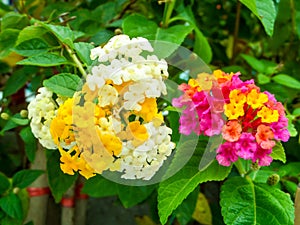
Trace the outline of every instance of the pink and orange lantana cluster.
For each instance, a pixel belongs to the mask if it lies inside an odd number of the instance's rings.
[[[228,74],[220,70],[215,70],[212,75],[205,73],[199,74],[196,79],[190,79],[187,84],[183,83],[178,88],[184,93],[178,98],[173,99],[173,105],[183,109],[180,119],[180,133],[187,135],[194,131],[198,135],[203,134],[207,136],[219,135],[223,136],[224,141],[217,149],[217,154],[216,158],[219,163],[224,166],[228,166],[240,158],[254,162],[258,162],[259,166],[268,166],[273,160],[270,155],[275,144],[280,141],[287,141],[290,135],[287,129],[288,121],[286,117],[283,105],[275,99],[275,97],[267,91],[261,92],[259,87],[255,85],[253,80],[242,81],[239,77],[240,73],[233,74],[233,73]]]

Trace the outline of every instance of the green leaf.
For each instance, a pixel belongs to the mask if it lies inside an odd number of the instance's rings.
[[[7,215],[2,219],[0,219],[1,225],[23,225],[22,220],[13,218]]]
[[[265,71],[265,67],[263,62],[259,60],[254,57],[249,55],[241,54],[241,57],[255,70],[260,73],[264,73]]]
[[[279,167],[279,169],[278,174],[282,177],[288,176],[289,177],[299,177],[300,171],[300,162],[291,162],[287,164]]]
[[[45,53],[50,49],[47,43],[43,40],[39,38],[32,38],[34,39],[27,40],[23,42],[22,42],[14,48],[14,51],[19,54],[25,56],[30,56],[37,55],[43,53]]]
[[[201,154],[195,153],[188,163],[177,173],[173,176],[166,180],[160,183],[158,191],[158,211],[160,218],[161,223],[165,224],[169,215],[171,214],[173,210],[177,208],[182,201],[201,183],[214,180],[219,181],[225,179],[228,175],[231,170],[231,167],[226,167],[219,165],[217,161],[215,160],[208,166],[202,171],[199,171],[199,161],[205,147],[201,147]]]
[[[14,12],[10,12],[6,14],[5,14],[2,19],[1,24],[1,30],[3,31],[6,29],[10,28],[17,29],[21,30],[22,29],[28,25],[29,25],[29,21],[26,15],[22,15],[18,13]]]
[[[186,225],[192,218],[193,212],[194,212],[197,200],[197,197],[199,193],[199,191],[197,188],[192,192],[188,195],[188,196],[177,208],[174,212],[178,221],[180,225]]]
[[[74,184],[78,176],[78,174],[72,175],[65,174],[61,171],[60,166],[60,155],[59,151],[48,150],[47,159],[47,173],[49,184],[51,191],[56,203],[59,203],[62,198],[63,194]]]
[[[35,66],[50,67],[65,64],[70,64],[65,57],[56,54],[50,53],[42,53],[44,54],[35,55],[26,59],[17,62],[18,65],[30,65]]]
[[[82,192],[87,194],[92,197],[102,197],[113,196],[117,194],[118,192],[117,183],[111,181],[106,179],[100,175],[97,174],[97,175],[91,178],[86,181],[82,190]]]
[[[118,195],[120,200],[125,208],[128,208],[133,206],[141,202],[147,198],[153,191],[155,189],[155,185],[147,186],[134,186],[118,185]]]
[[[23,128],[20,132],[20,136],[23,141],[24,141],[25,145],[25,151],[26,155],[30,162],[33,162],[35,158],[35,153],[37,149],[37,144],[36,139],[32,133],[30,126]]]
[[[247,8],[251,10],[251,11],[262,23],[266,32],[269,36],[272,36],[273,34],[275,21],[277,13],[276,12],[275,5],[273,1],[274,0],[241,0],[241,4],[242,2]]]
[[[287,128],[289,132],[291,137],[296,137],[298,133],[298,132],[294,124],[293,123],[294,118],[295,120],[295,116],[293,115],[288,115],[286,116],[288,119],[288,126]]]
[[[266,184],[254,184],[250,178],[246,179],[239,177],[232,177],[223,184],[221,189],[220,202],[225,224],[237,225],[244,224],[242,225],[251,224],[264,224],[281,225],[283,224],[290,225],[294,224],[294,210],[293,203],[288,195],[277,188]]]
[[[15,117],[11,117],[10,120],[16,124],[18,125],[25,126],[23,125],[28,125],[29,121],[28,119],[16,117],[14,116]]]
[[[209,63],[211,61],[212,57],[212,50],[207,39],[200,30],[197,25],[197,21],[196,20],[192,9],[191,6],[186,6],[182,3],[181,5],[177,7],[177,11],[180,12],[179,17],[180,17],[185,21],[192,25],[195,31],[195,41],[193,50],[205,63]]]
[[[14,47],[18,37],[20,31],[16,29],[6,29],[0,33],[0,59],[6,56],[10,53],[12,48]]]
[[[300,82],[294,78],[286,74],[279,74],[271,78],[277,83],[283,85],[287,87],[288,87],[300,90]]]
[[[74,48],[74,46],[73,41],[77,38],[85,34],[83,33],[78,31],[74,32],[68,27],[61,26],[57,25],[53,25],[49,24],[41,23],[43,27],[44,27],[53,33],[62,43],[66,44],[72,48]]]
[[[281,143],[282,142],[276,142],[276,145],[273,147],[272,152],[270,155],[273,159],[274,160],[279,160],[283,162],[284,163],[286,162],[286,158],[285,151]]]
[[[7,122],[3,128],[0,133],[3,134],[4,132],[19,126],[22,125],[26,125],[30,122],[29,121],[28,119],[21,118],[20,114],[18,114],[20,113],[16,114],[11,117],[10,118]]]
[[[38,38],[39,39],[43,39],[43,36],[47,31],[44,27],[40,26],[33,25],[31,26],[25,27],[24,29],[20,31],[16,44],[19,45],[21,43],[29,40]]]
[[[25,170],[18,171],[16,174],[15,173],[12,179],[13,181],[13,187],[25,188],[27,187],[41,175],[45,172],[41,170],[31,170],[27,169]]]
[[[0,196],[4,193],[10,188],[10,184],[9,180],[4,174],[0,172]]]
[[[77,42],[79,43],[74,43],[74,47],[77,54],[82,61],[83,62],[84,62],[86,66],[90,66],[93,62],[90,57],[91,49],[95,48],[94,47],[92,44],[83,42]]]
[[[5,86],[3,95],[6,97],[11,95],[15,93],[19,90],[25,85],[29,78],[32,74],[28,71],[26,71],[23,67],[22,69],[16,70],[9,78]]]
[[[193,51],[206,63],[209,63],[212,59],[212,50],[208,42],[208,41],[201,31],[197,28],[195,31],[196,36],[195,37],[195,42]]]
[[[46,80],[44,80],[43,85],[49,89],[57,94],[68,97],[73,97],[74,93],[78,90],[81,85],[81,79],[77,75],[66,73],[60,73],[62,74],[58,74]]]
[[[169,55],[178,48],[180,44],[184,41],[185,37],[193,30],[193,26],[180,25],[176,25],[165,29],[158,27],[156,23],[147,19],[143,16],[136,14],[134,14],[129,16],[124,19],[122,26],[124,33],[132,37],[142,37],[146,38],[151,41],[157,40],[162,42],[154,42],[155,46],[153,47],[159,52],[155,53],[161,57],[165,57]]]
[[[23,213],[21,201],[19,197],[13,193],[10,193],[10,194],[1,198],[0,199],[0,208],[11,217],[16,219],[20,219],[20,221],[23,217]]]
[[[262,85],[265,84],[270,83],[271,79],[270,77],[264,74],[260,73],[257,75],[258,83]]]

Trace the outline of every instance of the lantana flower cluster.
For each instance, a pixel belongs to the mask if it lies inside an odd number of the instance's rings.
[[[277,142],[282,141],[286,142],[290,135],[287,129],[288,121],[286,117],[283,105],[275,99],[275,96],[266,91],[262,92],[258,86],[256,86],[253,80],[242,81],[239,77],[241,73],[226,73],[220,70],[215,70],[213,74],[201,73],[195,79],[191,79],[186,83],[180,84],[179,89],[184,93],[178,98],[173,99],[173,105],[183,109],[180,119],[180,133],[187,135],[194,131],[198,135],[202,134],[207,136],[222,135],[224,141],[216,150],[217,153],[216,158],[220,165],[229,166],[240,158],[256,162],[261,166],[268,166],[272,161],[271,153],[273,148]]]
[[[80,91],[75,92],[74,97],[66,99],[58,104],[54,104],[52,92],[43,87],[42,91],[47,90],[48,95],[37,95],[35,103],[30,103],[28,108],[31,121],[31,128],[36,130],[35,135],[44,147],[58,149],[61,155],[61,168],[63,172],[72,175],[77,171],[85,177],[89,178],[108,170],[121,172],[124,179],[135,179],[150,180],[156,173],[175,147],[171,139],[172,130],[165,125],[163,115],[158,109],[157,98],[167,93],[164,81],[168,76],[168,67],[166,61],[162,59],[158,59],[156,55],[150,55],[153,49],[149,41],[143,38],[135,38],[131,39],[125,35],[118,35],[109,40],[105,46],[92,49],[91,58],[95,61]],[[46,135],[39,133],[44,129],[37,129],[33,126],[43,126],[46,131]],[[43,115],[39,110],[47,107],[49,115]],[[46,138],[49,144],[44,146]],[[41,105],[38,109],[36,105]]]

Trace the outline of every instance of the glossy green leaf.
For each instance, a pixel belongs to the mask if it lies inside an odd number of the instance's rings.
[[[288,164],[284,165],[282,165],[279,169],[278,174],[282,177],[287,176],[291,177],[295,177],[299,176],[300,172],[300,162],[289,162]]]
[[[33,39],[43,39],[43,35],[48,31],[44,28],[45,27],[33,25],[31,26],[25,27],[25,28],[21,30],[18,37],[17,42],[16,44],[18,45],[23,42]]]
[[[60,73],[62,74],[58,74],[46,80],[44,80],[43,85],[53,92],[62,96],[71,97],[74,95],[75,91],[76,91],[80,88],[81,84],[81,79],[77,75],[66,73]]]
[[[20,31],[16,29],[6,29],[0,33],[0,59],[6,56],[10,53],[12,48],[14,47],[18,37]]]
[[[199,191],[197,188],[192,192],[188,195],[188,196],[177,208],[174,212],[178,221],[180,224],[181,225],[185,225],[189,223],[192,218],[193,212],[194,212],[197,200],[197,197],[199,193]]]
[[[276,142],[276,145],[273,147],[272,152],[270,155],[273,159],[274,160],[279,160],[283,162],[284,163],[286,162],[286,158],[285,151],[281,143],[282,142]]]
[[[35,55],[33,56],[18,62],[17,64],[20,65],[29,65],[36,66],[49,67],[56,66],[64,64],[70,64],[65,57],[56,54],[50,53],[42,53],[44,54]]]
[[[60,202],[64,193],[74,184],[78,176],[77,174],[73,175],[64,174],[61,170],[60,167],[60,155],[59,151],[48,150],[47,159],[47,173],[49,184],[50,189],[56,203]]]
[[[260,73],[264,73],[265,71],[265,67],[263,62],[259,60],[252,56],[244,54],[241,54],[241,56],[252,68]]]
[[[269,36],[272,36],[273,34],[275,21],[277,13],[276,12],[275,5],[273,1],[274,0],[239,0],[249,9],[250,9],[253,14],[260,20],[263,25],[266,32]]]
[[[23,214],[22,205],[20,198],[15,194],[14,193],[10,193],[10,194],[0,198],[0,208],[11,217],[17,219],[21,219],[23,218]]]
[[[43,27],[44,27],[53,33],[62,43],[66,44],[72,48],[74,47],[73,41],[77,38],[85,34],[83,33],[78,31],[74,32],[68,27],[61,26],[57,25],[53,25],[49,24],[41,23]]]
[[[94,47],[92,44],[83,42],[77,42],[79,43],[74,43],[74,47],[77,54],[82,62],[84,62],[86,66],[90,66],[92,63],[93,62],[90,57],[91,51]]]
[[[24,128],[20,131],[20,136],[23,141],[25,145],[25,151],[26,155],[30,162],[33,162],[35,158],[35,154],[37,149],[37,144],[36,139],[33,134],[30,127],[29,126]]]
[[[10,117],[8,121],[7,121],[5,125],[2,129],[0,133],[2,134],[6,131],[10,130],[21,125],[27,125],[29,122],[29,120],[21,117],[19,113],[16,114]]]
[[[153,41],[157,40],[162,42],[154,42],[154,48],[158,51],[155,53],[161,57],[165,57],[171,54],[183,42],[185,38],[193,29],[193,27],[188,25],[178,25],[172,26],[166,29],[161,28],[157,26],[155,22],[149,20],[143,16],[136,14],[134,14],[129,16],[124,19],[122,26],[124,33],[132,37],[143,37],[149,40]]]
[[[22,220],[13,218],[7,215],[2,219],[0,219],[1,225],[23,225]]]
[[[27,187],[41,175],[45,172],[41,170],[33,170],[28,169],[19,171],[15,174],[14,175],[12,181],[13,179],[13,187],[16,187],[23,188]]]
[[[296,79],[286,74],[279,74],[271,78],[275,81],[275,82],[284,86],[300,90],[300,81],[299,81]]]
[[[14,48],[14,51],[19,54],[25,56],[30,56],[37,55],[42,53],[46,53],[49,49],[49,47],[47,43],[43,40],[39,38],[32,38],[34,39],[27,40],[21,43]]]
[[[29,25],[29,21],[27,16],[25,15],[20,14],[16,12],[10,12],[6,14],[5,14],[2,19],[1,22],[1,29],[2,31],[6,29],[12,28],[14,29],[18,29],[20,30],[26,26]]]
[[[30,71],[23,68],[22,69],[16,70],[9,78],[5,86],[3,95],[6,97],[11,95],[15,93],[23,87],[31,76],[32,74]]]
[[[215,160],[201,172],[199,170],[199,161],[201,158],[201,154],[198,153],[193,155],[189,162],[178,172],[173,176],[166,180],[160,183],[158,191],[158,211],[160,218],[161,223],[164,224],[167,222],[168,217],[181,203],[199,184],[204,182],[213,180],[218,181],[225,179],[228,175],[231,170],[231,167],[226,167],[219,165],[217,161]],[[205,148],[201,148],[202,154],[204,149]]]
[[[208,41],[201,31],[198,28],[195,32],[196,36],[195,37],[195,42],[193,51],[206,63],[208,63],[211,61],[212,57],[212,50],[208,42]]]
[[[270,77],[264,74],[260,73],[257,75],[258,83],[262,85],[265,84],[270,83],[271,79]]]
[[[7,191],[10,187],[10,183],[8,179],[4,174],[0,172],[0,196]]]
[[[106,179],[100,175],[97,175],[91,178],[86,181],[82,190],[82,192],[87,194],[92,197],[102,197],[113,196],[117,194],[118,192],[118,187],[117,189],[118,184],[109,180]]]
[[[246,179],[241,177],[231,177],[222,186],[221,190],[220,201],[225,224],[235,225],[258,224],[265,224],[280,225],[284,224],[289,225],[294,225],[294,208],[290,196],[273,186],[270,186],[266,184],[256,184],[252,182],[250,178]]]
[[[293,122],[295,120],[295,116],[293,115],[288,115],[286,116],[288,119],[288,126],[287,128],[289,132],[291,137],[296,137],[298,133],[298,132]]]
[[[137,204],[141,202],[147,198],[153,191],[155,189],[155,185],[147,186],[134,186],[118,185],[118,195],[120,200],[125,208],[128,208]]]

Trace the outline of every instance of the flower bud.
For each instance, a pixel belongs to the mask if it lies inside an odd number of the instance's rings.
[[[267,183],[271,186],[275,185],[279,182],[280,178],[281,177],[277,174],[273,174],[269,176],[267,180]]]
[[[28,116],[28,111],[24,109],[20,111],[20,114],[22,118],[27,118]]]
[[[18,193],[20,190],[20,188],[16,187],[14,189],[13,187],[13,192],[14,194],[18,194]]]
[[[260,165],[259,167],[258,162],[255,162],[251,164],[251,169],[254,171],[256,171],[260,169]]]
[[[10,117],[8,113],[3,112],[2,114],[1,112],[1,118],[4,120],[8,120]]]

